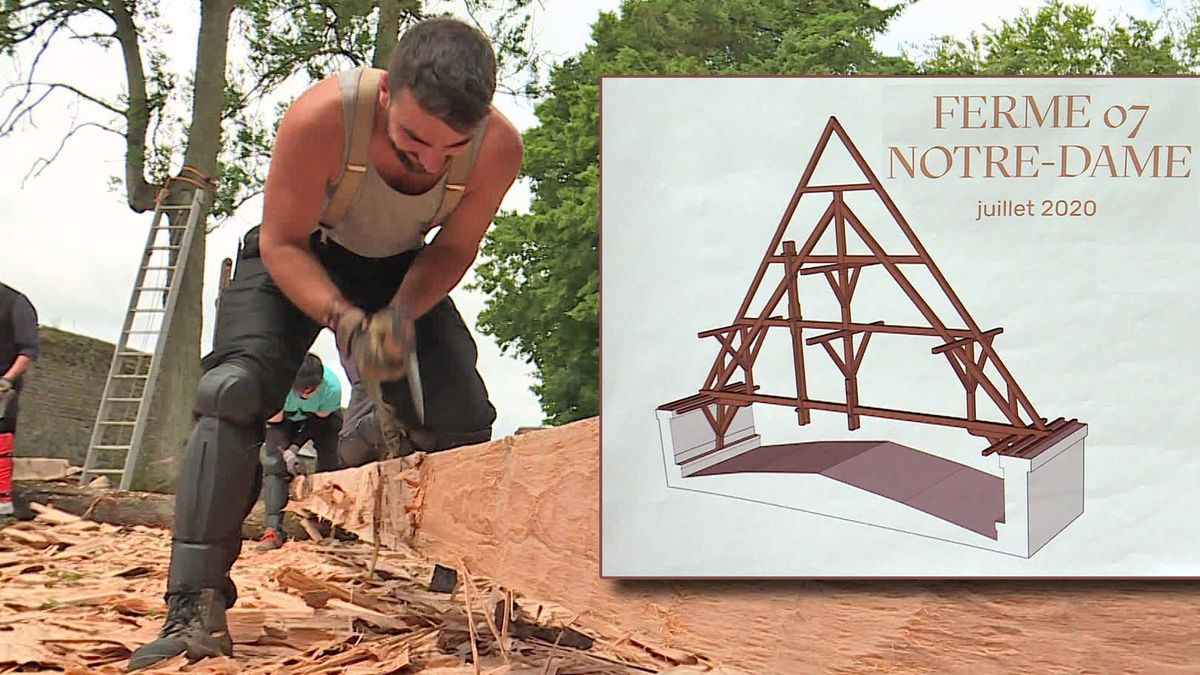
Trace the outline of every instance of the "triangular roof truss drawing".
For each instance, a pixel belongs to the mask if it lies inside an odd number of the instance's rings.
[[[971,316],[836,117],[829,119],[732,324],[699,333],[700,338],[714,337],[720,344],[719,352],[691,407],[701,409],[716,436],[716,448],[724,447],[725,436],[738,409],[756,403],[793,407],[800,425],[809,424],[812,410],[845,413],[850,431],[859,428],[862,416],[961,428],[988,441],[983,455],[1027,456],[1049,440],[1079,425],[1075,420],[1041,418],[998,354],[993,343],[1003,328],[982,329]],[[931,355],[945,357],[965,391],[965,412],[959,417],[863,405],[859,400],[858,374],[869,343],[877,333],[936,337]],[[881,267],[905,293],[928,325],[894,325],[879,321],[864,323],[852,320],[851,305],[861,275],[872,267]],[[795,372],[796,396],[781,396],[760,392],[752,374],[769,329],[790,331]],[[888,253],[847,202],[846,192],[874,191],[916,254]],[[807,394],[804,347],[821,345],[845,378],[845,401],[816,400]],[[841,308],[841,321],[808,320],[802,315],[798,279],[810,275],[822,275],[828,282]],[[813,175],[830,142],[836,135],[864,177],[863,183],[812,184]],[[802,197],[825,195],[830,201],[805,242],[799,245],[784,238]],[[940,316],[912,282],[905,269],[925,268],[949,301],[956,315],[950,321]],[[759,313],[750,313],[751,304],[758,295],[771,266],[782,266],[782,278]],[[980,392],[995,405],[1001,419],[981,419],[978,408]],[[836,254],[813,254],[816,246],[832,227],[836,243]],[[848,238],[855,234],[870,251],[869,255],[849,254]]]

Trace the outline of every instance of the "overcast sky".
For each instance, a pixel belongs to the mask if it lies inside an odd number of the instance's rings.
[[[91,108],[67,104],[65,95],[38,112],[35,126],[16,138],[0,139],[0,280],[26,292],[37,307],[42,324],[110,341],[117,340],[151,216],[134,214],[125,206],[122,195],[109,188],[109,177],[123,174],[123,139],[90,129],[77,135],[51,168],[22,186],[22,180],[35,160],[52,152],[74,116],[90,120]],[[888,54],[935,34],[965,35],[985,24],[1017,15],[1022,7],[1036,7],[1042,2],[1030,0],[918,0],[878,42]],[[510,433],[518,426],[539,424],[542,418],[535,398],[529,390],[531,368],[512,356],[504,356],[490,338],[479,335],[480,368],[500,415],[494,431],[497,437]],[[534,26],[537,45],[559,59],[580,52],[590,40],[591,26],[600,11],[615,11],[620,0],[541,0]],[[119,94],[124,72],[118,55],[81,46],[53,52],[44,60],[43,78],[82,84],[104,94]],[[234,255],[239,237],[259,220],[261,201],[250,201],[237,216],[209,237],[206,269],[204,351],[210,346],[216,281],[222,258]],[[176,29],[165,41],[180,68],[193,62],[196,19],[194,2],[164,0],[161,13]],[[1088,0],[1104,21],[1127,14],[1150,18],[1160,16],[1159,3],[1151,0]],[[530,104],[501,96],[496,104],[522,130],[536,123]],[[469,325],[473,325],[485,298],[460,289],[451,293]],[[502,208],[524,211],[529,205],[529,191],[519,186],[510,193]],[[329,362],[337,363],[332,338],[326,330],[313,349]],[[14,81],[14,65],[0,62],[0,85]],[[893,6],[893,0],[876,0],[876,5]],[[1170,0],[1169,6],[1179,6],[1183,0]]]

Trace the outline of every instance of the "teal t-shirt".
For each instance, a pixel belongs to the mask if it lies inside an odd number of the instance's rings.
[[[306,399],[301,397],[293,390],[289,389],[284,405],[283,411],[286,418],[297,421],[302,420],[313,414],[322,413],[332,413],[341,409],[341,387],[340,382],[334,372],[328,365],[324,366],[323,382],[313,394]]]

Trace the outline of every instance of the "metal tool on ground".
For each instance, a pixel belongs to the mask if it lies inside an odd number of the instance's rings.
[[[535,638],[547,643],[580,650],[590,650],[594,645],[594,639],[574,629],[566,626],[556,627],[545,626],[523,617],[520,608],[509,597],[495,604],[493,621],[509,636],[516,639]]]
[[[114,351],[80,479],[84,486],[99,475],[119,476],[119,489],[128,490],[132,482],[147,424],[149,410],[161,369],[166,335],[173,321],[188,257],[216,187],[212,180],[194,168],[184,167],[180,174],[168,180],[157,196],[154,212],[120,335]],[[170,198],[182,184],[193,193],[183,203]]]
[[[445,567],[439,564],[435,564],[429,586],[430,592],[443,593],[451,593],[457,587],[458,581],[457,572],[455,569]]]

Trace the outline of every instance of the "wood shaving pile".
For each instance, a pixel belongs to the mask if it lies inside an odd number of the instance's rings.
[[[636,673],[718,673],[697,660],[621,639],[606,638],[577,624],[576,617],[565,609],[520,596],[457,565],[458,584],[450,594],[429,591],[434,565],[407,551],[380,550],[371,574],[372,548],[365,543],[290,541],[280,550],[259,552],[247,541],[232,573],[240,598],[228,615],[235,657],[203,660],[190,666],[183,655],[141,672],[306,675],[419,673],[423,675],[614,675]],[[123,674],[131,651],[157,637],[165,612],[163,594],[169,559],[170,532],[141,526],[123,527],[99,523],[34,503],[36,518],[0,529],[0,673]]]

